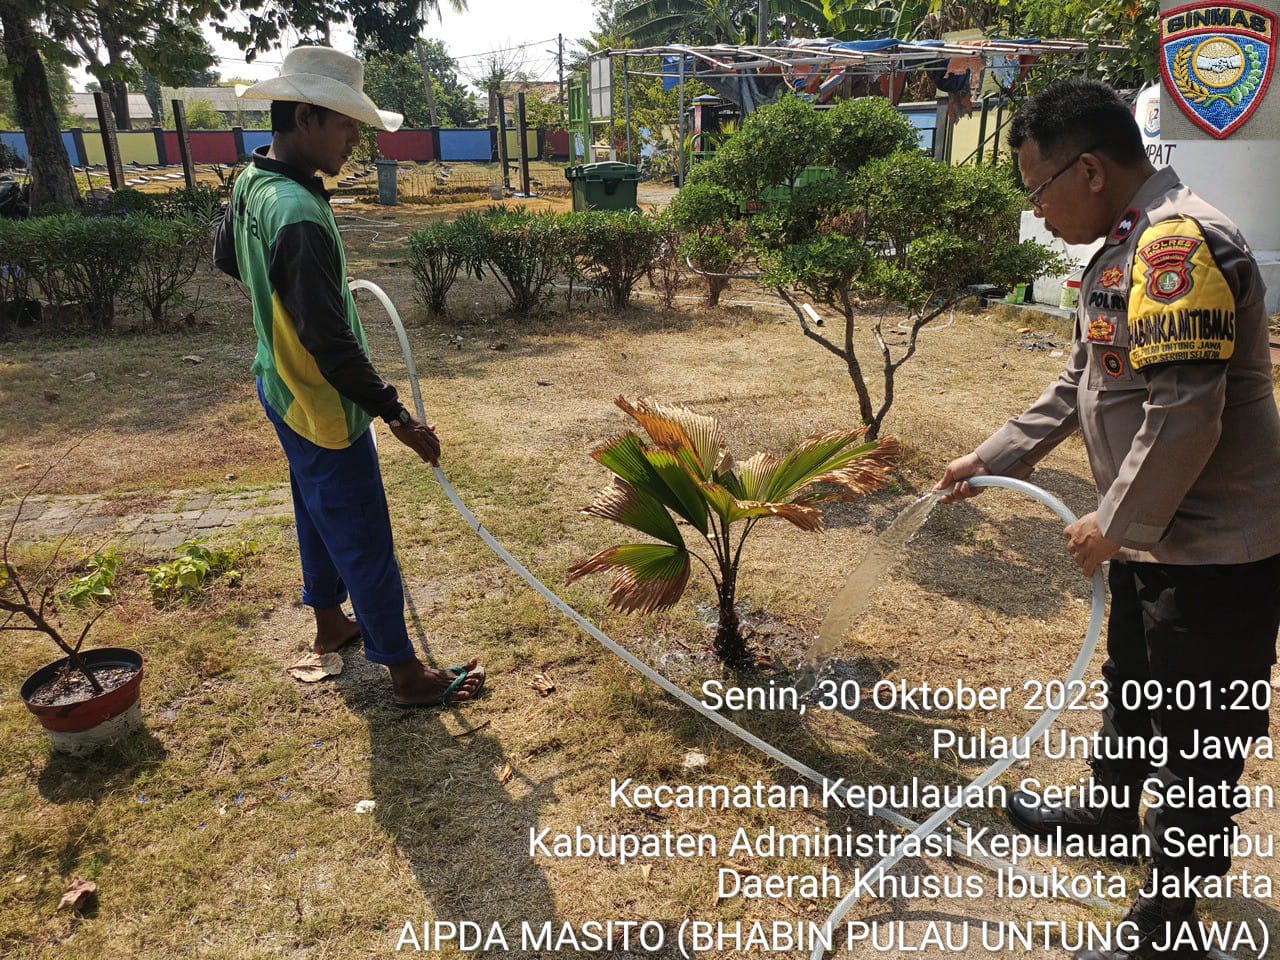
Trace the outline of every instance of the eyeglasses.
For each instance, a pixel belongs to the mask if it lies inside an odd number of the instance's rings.
[[[1042,209],[1040,199],[1044,191],[1056,180],[1066,173],[1087,153],[1092,152],[1093,147],[1079,153],[1064,166],[1033,190],[1027,192],[1026,197],[1034,209]]]

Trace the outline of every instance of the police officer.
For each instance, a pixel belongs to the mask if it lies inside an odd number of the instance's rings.
[[[1228,218],[1186,189],[1172,169],[1156,170],[1148,161],[1131,111],[1112,89],[1094,81],[1072,80],[1053,85],[1027,103],[1013,121],[1010,139],[1031,206],[1053,235],[1072,245],[1105,241],[1084,272],[1070,356],[1064,371],[1027,411],[1008,421],[975,451],[950,463],[935,489],[953,488],[948,503],[977,494],[966,479],[987,474],[1023,477],[1065,437],[1080,429],[1099,493],[1099,507],[1065,529],[1068,551],[1087,577],[1108,560],[1111,601],[1104,675],[1110,691],[1101,737],[1131,749],[1101,749],[1092,762],[1094,780],[1108,788],[1108,803],[1052,807],[1026,794],[1014,794],[1007,815],[1021,831],[1064,837],[1071,834],[1138,835],[1140,797],[1190,795],[1190,802],[1149,805],[1144,823],[1152,854],[1151,873],[1126,917],[1128,934],[1109,950],[1079,953],[1078,960],[1203,957],[1206,952],[1194,920],[1196,882],[1227,873],[1231,857],[1220,841],[1208,855],[1191,855],[1198,839],[1232,837],[1244,759],[1213,747],[1268,735],[1270,678],[1280,620],[1280,421],[1273,395],[1263,283],[1248,245]],[[1166,737],[1168,761],[1154,770],[1136,739]]]

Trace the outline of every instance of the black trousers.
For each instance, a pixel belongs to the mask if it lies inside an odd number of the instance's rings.
[[[1101,732],[1106,739],[1164,737],[1168,743],[1168,761],[1157,768],[1143,757],[1102,761],[1102,766],[1120,782],[1138,785],[1153,775],[1163,783],[1162,797],[1175,785],[1236,785],[1246,764],[1243,756],[1210,757],[1210,748],[1192,749],[1197,740],[1203,745],[1231,738],[1265,737],[1269,730],[1270,667],[1276,662],[1277,631],[1280,627],[1280,555],[1249,564],[1181,566],[1113,561],[1110,567],[1111,611],[1108,626],[1108,660],[1102,669],[1111,693]],[[1181,808],[1148,806],[1144,827],[1153,844],[1154,865],[1163,871],[1205,876],[1222,875],[1230,868],[1230,854],[1216,849],[1212,855],[1195,857],[1182,850],[1170,850],[1169,832],[1183,844],[1192,836],[1234,837],[1233,816],[1242,809],[1227,798]]]

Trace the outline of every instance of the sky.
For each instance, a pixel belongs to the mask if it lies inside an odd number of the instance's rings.
[[[466,12],[460,14],[449,9],[447,1],[441,3],[441,18],[429,20],[424,33],[425,37],[443,41],[449,54],[457,60],[464,80],[469,70],[477,72],[480,56],[493,50],[523,47],[524,69],[539,79],[556,80],[556,34],[564,34],[567,61],[571,44],[589,34],[594,25],[594,12],[591,0],[468,0]],[[284,50],[271,51],[258,56],[252,64],[246,64],[241,50],[210,35],[216,51],[222,59],[219,69],[223,78],[262,79],[277,74]],[[355,38],[348,30],[334,33],[331,42],[339,49],[352,53]],[[88,79],[82,69],[72,73],[74,87],[81,90]]]

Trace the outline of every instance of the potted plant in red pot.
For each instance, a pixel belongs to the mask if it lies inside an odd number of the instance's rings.
[[[143,659],[137,652],[123,648],[104,648],[81,652],[86,636],[114,598],[111,588],[119,562],[113,551],[95,554],[88,562],[90,573],[76,581],[61,598],[54,598],[55,583],[51,573],[52,562],[33,577],[9,561],[9,545],[16,518],[5,541],[0,567],[0,631],[33,631],[48,636],[64,656],[34,672],[21,687],[22,700],[43,725],[55,750],[79,756],[125,737],[141,727],[140,686],[143,675]],[[84,609],[86,619],[74,641],[68,640],[61,622],[68,607]]]

